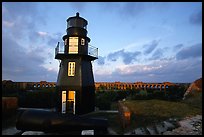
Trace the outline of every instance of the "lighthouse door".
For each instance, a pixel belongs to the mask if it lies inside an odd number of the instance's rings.
[[[68,98],[68,112],[71,113],[75,114],[75,91],[69,91]]]

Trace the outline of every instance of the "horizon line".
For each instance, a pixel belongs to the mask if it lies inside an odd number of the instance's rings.
[[[141,81],[129,82],[115,81],[111,81],[107,82],[102,81],[98,82],[100,81],[94,81],[94,83],[118,83],[116,82],[123,83],[141,83],[139,82],[144,83],[163,83],[167,82],[172,83],[193,83],[191,82],[173,82],[169,81],[157,82],[145,82]],[[3,80],[1,81],[6,81],[19,82],[37,82],[35,83],[42,82],[50,82],[54,83],[52,82],[54,81],[39,80],[41,81],[15,81],[8,79],[10,80]],[[54,82],[55,83],[56,83],[58,82]]]

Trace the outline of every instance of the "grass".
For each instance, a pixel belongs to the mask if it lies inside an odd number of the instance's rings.
[[[202,109],[202,92],[195,92],[195,93],[188,95],[185,100],[182,101],[182,102],[187,104],[196,108],[198,108]]]
[[[137,100],[127,101],[123,103],[131,110],[131,111],[137,115],[153,116],[166,117],[184,117],[189,115],[193,115],[199,113],[201,113],[201,110],[192,106],[189,105],[183,102],[178,102],[159,100],[154,99],[152,100]]]
[[[151,100],[128,100],[124,102],[123,103],[129,108],[132,113],[131,118],[131,124],[125,131],[131,130],[136,128],[145,126],[152,125],[156,123],[161,122],[168,119],[169,118],[174,118],[181,119],[187,116],[193,116],[198,114],[202,114],[202,109],[192,106],[186,103],[181,101],[179,102],[168,101],[162,100],[153,99]]]

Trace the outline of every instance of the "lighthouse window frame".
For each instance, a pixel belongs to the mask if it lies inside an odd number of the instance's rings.
[[[68,76],[75,76],[75,62],[68,62]]]

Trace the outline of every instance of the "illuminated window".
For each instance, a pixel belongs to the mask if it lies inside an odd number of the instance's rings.
[[[68,109],[72,111],[74,115],[75,113],[75,91],[69,91],[68,96]]]
[[[66,113],[66,91],[62,91],[62,111],[61,109],[62,113]]]
[[[74,76],[75,74],[75,62],[69,62],[68,65],[68,76]]]
[[[78,53],[78,37],[69,37],[69,54],[73,54]]]
[[[85,39],[83,37],[81,40],[81,45],[85,45]]]

